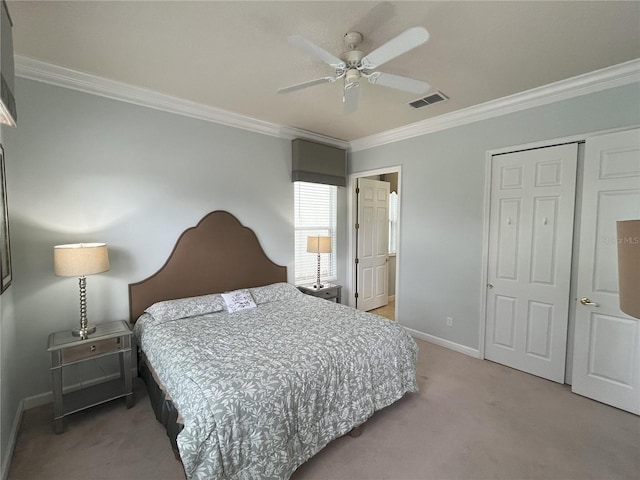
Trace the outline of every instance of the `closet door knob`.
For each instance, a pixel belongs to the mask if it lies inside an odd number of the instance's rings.
[[[598,303],[594,302],[593,302],[587,297],[583,297],[580,299],[580,303],[584,305],[598,307],[599,305]]]

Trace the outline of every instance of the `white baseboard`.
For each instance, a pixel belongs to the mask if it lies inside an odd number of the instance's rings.
[[[53,402],[53,391],[49,391],[43,393],[32,396],[26,397],[22,400],[23,407],[23,411],[27,410],[47,404]]]
[[[449,349],[472,357],[480,359],[482,358],[478,349],[471,348],[448,340],[405,327],[406,330],[414,337]]]
[[[18,433],[21,423],[24,410],[24,401],[21,400],[18,405],[17,409],[11,429],[10,435],[8,441],[7,448],[2,459],[1,472],[0,479],[7,480],[11,461],[15,447]]]

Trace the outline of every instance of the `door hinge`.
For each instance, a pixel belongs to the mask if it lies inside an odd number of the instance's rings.
[[[357,299],[359,296],[360,295],[356,292],[354,295],[355,298]]]
[[[360,192],[360,191],[359,187],[356,187],[356,191],[355,189],[356,194],[359,194]]]
[[[357,258],[355,258],[355,264],[359,264],[359,259]]]
[[[355,229],[359,229],[360,226],[359,223],[356,223],[355,225]]]

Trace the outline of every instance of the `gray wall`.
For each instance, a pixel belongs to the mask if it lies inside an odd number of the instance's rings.
[[[485,155],[488,150],[571,135],[640,124],[640,84],[633,84],[540,107],[353,153],[350,162],[350,173],[363,172],[402,164],[400,253],[398,266],[399,286],[396,295],[398,319],[400,323],[417,331],[475,349],[479,347],[480,300],[484,290],[481,277],[482,259]],[[446,327],[446,316],[454,317],[454,327]]]
[[[15,332],[15,324],[13,312],[13,289],[9,288],[0,297],[0,460],[1,464],[0,473],[6,471],[10,460],[7,446],[14,422],[18,404],[20,400],[18,393],[11,385],[16,385],[16,368],[12,356],[15,352],[16,337]],[[3,126],[0,129],[0,140],[3,140],[3,133],[7,127]]]
[[[71,328],[79,323],[78,279],[54,276],[52,249],[55,244],[89,241],[105,241],[109,247],[111,271],[87,278],[89,322],[128,318],[128,284],[154,273],[164,262],[180,233],[212,210],[228,210],[255,231],[271,260],[289,267],[289,279],[293,280],[293,188],[290,178],[290,141],[132,105],[19,78],[16,87],[20,119],[17,129],[3,129],[7,171],[14,282],[2,296],[1,443],[4,456],[19,400],[51,391],[48,356],[46,350],[48,333]],[[339,223],[346,221],[346,193],[344,188],[339,189]],[[339,265],[339,281],[344,281],[345,268]],[[346,248],[345,237],[340,237],[338,248]]]

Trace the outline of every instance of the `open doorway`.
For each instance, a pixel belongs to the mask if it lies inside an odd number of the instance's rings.
[[[352,175],[350,179],[349,211],[350,221],[349,243],[350,247],[349,267],[350,291],[354,293],[349,297],[349,305],[379,314],[393,320],[397,320],[398,276],[400,232],[401,178],[401,166],[396,166],[383,169],[361,172]],[[380,278],[380,261],[376,270],[375,266],[369,270],[375,273],[369,274],[361,267],[368,262],[367,247],[363,246],[363,238],[369,235],[375,236],[375,225],[371,229],[365,225],[374,215],[363,215],[362,205],[363,197],[358,194],[358,186],[366,183],[366,186],[375,185],[379,182],[387,183],[388,206],[385,230],[387,236],[385,255],[385,276],[383,285]],[[386,293],[387,301],[370,304],[371,292]],[[378,188],[378,192],[384,191]]]

